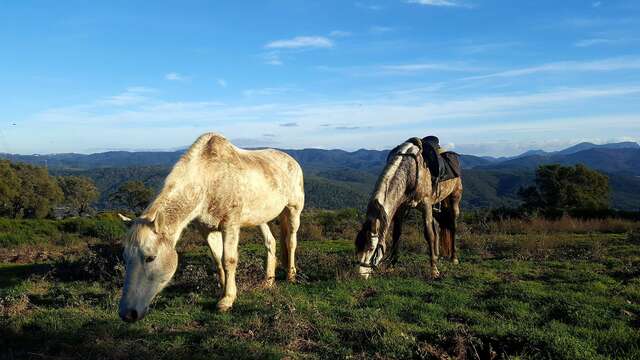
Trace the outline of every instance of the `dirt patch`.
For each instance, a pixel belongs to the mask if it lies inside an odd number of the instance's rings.
[[[65,257],[77,257],[87,251],[87,244],[84,243],[76,246],[66,248],[49,246],[29,246],[13,248],[0,248],[0,263],[28,264],[35,263],[50,262],[57,261]]]

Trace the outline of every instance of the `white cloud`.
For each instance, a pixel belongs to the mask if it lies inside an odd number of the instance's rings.
[[[542,139],[552,135],[570,139],[580,136],[638,136],[637,124],[640,114],[615,115],[594,113],[591,120],[583,117],[567,118],[554,118],[552,114],[588,103],[592,105],[605,98],[623,99],[627,96],[640,94],[640,84],[636,86],[621,85],[593,88],[564,88],[527,94],[441,97],[390,97],[385,94],[372,95],[361,98],[347,98],[342,101],[320,101],[281,103],[264,102],[246,106],[261,99],[257,97],[234,104],[227,104],[214,101],[165,101],[146,92],[144,101],[113,97],[122,101],[106,102],[102,99],[90,103],[47,110],[22,121],[20,129],[25,134],[6,134],[8,139],[15,139],[14,151],[28,152],[41,151],[49,152],[76,151],[91,148],[157,148],[160,144],[167,148],[189,144],[200,132],[217,131],[230,138],[258,138],[264,134],[278,134],[284,148],[314,147],[354,149],[360,147],[388,148],[410,136],[431,132],[439,134],[444,142],[454,142],[458,145],[494,141],[498,137],[508,138],[513,143],[521,139],[530,140],[534,131]],[[246,96],[279,94],[291,88],[273,88],[247,90]],[[40,132],[32,130],[47,127],[51,132]],[[151,131],[153,136],[145,136]]]
[[[409,3],[418,4],[427,6],[450,7],[465,7],[468,5],[463,4],[458,1],[452,0],[408,0],[405,2]]]
[[[459,63],[415,63],[411,64],[387,65],[382,65],[378,67],[381,71],[385,72],[394,73],[405,73],[409,74],[413,73],[429,71],[460,71],[458,72],[478,71],[479,69]]]
[[[278,51],[271,51],[260,55],[264,59],[264,63],[269,65],[278,66],[283,65],[283,62]]]
[[[368,30],[373,34],[382,34],[387,33],[393,31],[393,28],[385,26],[373,26]]]
[[[171,81],[183,81],[188,80],[188,78],[181,74],[176,72],[171,72],[166,74],[165,75],[165,79]]]
[[[104,99],[98,102],[105,105],[125,106],[142,103],[143,102],[149,100],[148,94],[157,92],[158,91],[152,88],[137,86],[126,88],[126,90],[123,93],[111,96]]]
[[[243,95],[247,97],[258,96],[269,96],[276,95],[288,92],[294,91],[294,88],[290,87],[265,87],[267,88],[252,89],[248,89],[243,91]]]
[[[217,79],[217,84],[221,87],[226,88],[228,85],[227,81],[223,79]]]
[[[356,2],[355,4],[357,7],[365,9],[374,11],[378,11],[383,9],[383,7],[377,4],[368,4],[360,2]]]
[[[464,80],[473,80],[493,78],[497,78],[518,77],[541,73],[566,72],[598,72],[622,70],[629,70],[640,69],[640,57],[622,57],[620,58],[610,58],[601,60],[589,61],[571,61],[555,62],[524,68],[509,70],[491,74],[469,77]]]
[[[457,50],[463,53],[468,54],[475,54],[488,52],[492,52],[518,46],[521,43],[515,42],[505,42],[501,43],[490,43],[470,44],[464,45],[457,48]]]
[[[578,41],[574,44],[574,46],[579,47],[589,47],[599,45],[609,45],[618,44],[624,41],[620,39],[593,38],[591,39],[586,39]]]
[[[352,35],[352,33],[347,31],[336,30],[329,32],[329,36],[338,38],[341,37],[347,37]]]
[[[334,46],[333,41],[325,37],[321,36],[298,36],[291,39],[276,40],[268,43],[265,46],[265,48],[274,49],[287,49],[310,48],[330,48]]]

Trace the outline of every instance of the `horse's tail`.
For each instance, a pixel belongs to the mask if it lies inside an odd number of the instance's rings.
[[[442,211],[443,213],[439,220],[440,238],[440,255],[443,256],[450,257],[453,252],[453,246],[455,246],[455,229],[456,231],[455,217],[453,213],[453,209],[443,206]]]

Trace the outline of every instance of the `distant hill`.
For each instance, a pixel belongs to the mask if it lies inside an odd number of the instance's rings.
[[[581,163],[606,173],[610,179],[613,206],[622,209],[640,209],[640,146],[636,143],[623,143],[600,145],[582,143],[557,152],[549,153],[539,150],[529,151],[515,157],[505,158],[492,158],[469,155],[461,155],[464,185],[463,208],[475,208],[518,205],[519,201],[517,195],[518,189],[531,183],[534,178],[534,171],[539,165],[555,163],[570,165]],[[299,150],[283,150],[299,161],[305,173],[305,184],[307,196],[307,206],[321,208],[364,207],[388,156],[388,150],[370,150],[362,149],[352,152],[340,150],[303,149]],[[102,195],[99,205],[109,207],[108,196],[123,182],[131,179],[140,180],[157,189],[160,187],[170,168],[185,151],[137,152],[115,151],[86,155],[80,154],[22,155],[0,154],[0,158],[40,165],[47,165],[52,173],[57,175],[74,174],[89,176],[95,181]]]
[[[541,165],[548,164],[552,164],[573,165],[581,163],[594,169],[606,172],[621,172],[634,175],[640,175],[640,149],[628,148],[613,149],[605,148],[593,148],[572,153],[566,154],[557,153],[545,156],[541,155],[532,155],[491,164],[479,167],[485,169],[497,169],[504,170],[509,169],[528,170],[532,170]]]
[[[591,143],[587,142],[583,142],[555,153],[565,155],[573,154],[581,151],[593,149],[640,149],[640,145],[635,142],[625,142],[613,143],[598,145]]]

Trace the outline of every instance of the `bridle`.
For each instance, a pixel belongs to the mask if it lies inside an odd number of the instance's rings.
[[[375,248],[374,253],[368,263],[360,261],[356,263],[362,267],[369,268],[373,270],[377,270],[379,261],[381,260],[384,255],[384,244],[380,243],[378,238],[378,234],[371,233],[371,237],[372,241],[375,239],[377,243],[376,250]]]

